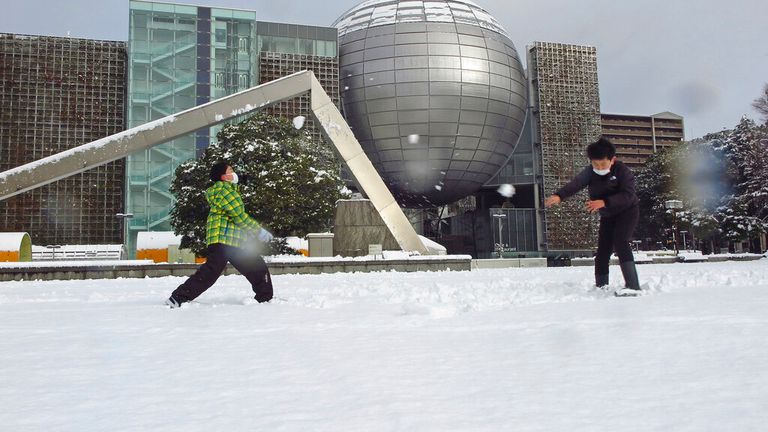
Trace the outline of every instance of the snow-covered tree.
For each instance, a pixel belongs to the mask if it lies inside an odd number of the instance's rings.
[[[638,228],[639,237],[663,242],[670,238],[669,232],[672,216],[671,211],[664,208],[664,202],[671,199],[683,200],[683,209],[676,213],[679,228],[690,232],[699,239],[708,239],[717,244],[720,239],[738,242],[753,238],[768,229],[768,135],[765,127],[758,127],[754,121],[744,117],[734,129],[708,135],[703,138],[654,154],[637,175],[637,187],[641,208],[641,222]]]
[[[220,161],[227,161],[241,177],[241,195],[248,213],[278,237],[297,235],[303,236],[310,232],[324,231],[330,228],[336,201],[347,197],[343,182],[339,176],[339,164],[328,160],[323,144],[314,142],[309,134],[297,128],[287,119],[271,116],[260,112],[241,123],[224,126],[217,136],[218,142],[208,147],[198,159],[188,161],[178,167],[171,186],[176,202],[171,214],[171,222],[175,232],[183,236],[181,246],[202,255],[205,253],[205,231],[208,208],[204,195],[206,188],[210,185],[209,172],[212,165]],[[284,248],[273,242],[272,252],[279,252]]]
[[[768,160],[765,128],[758,127],[755,122],[747,117],[743,117],[740,122],[719,146],[731,163],[730,172],[734,188],[733,195],[728,198],[719,211],[719,219],[728,238],[734,241],[742,241],[766,231],[768,224],[766,206],[768,202],[768,170],[766,166]]]
[[[670,239],[674,219],[677,218],[678,229],[688,231],[695,238],[701,240],[714,240],[719,236],[718,222],[714,215],[721,202],[728,183],[725,177],[726,169],[723,155],[705,141],[685,144],[672,148],[665,149],[653,155],[646,163],[645,167],[637,173],[637,191],[641,208],[641,218],[637,232],[639,238],[649,238],[656,242],[666,243]],[[679,200],[683,202],[683,209],[675,211],[666,208],[664,203],[669,200]]]

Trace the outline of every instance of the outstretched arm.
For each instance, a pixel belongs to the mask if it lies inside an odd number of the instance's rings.
[[[556,191],[553,195],[559,197],[561,201],[573,196],[581,190],[588,186],[592,172],[592,166],[587,166],[568,183]]]

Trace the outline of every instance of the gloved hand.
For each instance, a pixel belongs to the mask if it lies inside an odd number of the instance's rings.
[[[266,243],[271,241],[273,239],[273,235],[268,231],[261,227],[257,233],[257,236],[258,240],[259,240]]]

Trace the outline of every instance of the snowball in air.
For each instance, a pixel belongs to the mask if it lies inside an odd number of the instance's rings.
[[[515,188],[513,185],[509,184],[501,184],[497,190],[498,193],[503,196],[509,198],[515,195]]]
[[[301,129],[303,126],[306,119],[304,116],[297,116],[293,118],[293,124],[296,129]]]
[[[412,135],[408,135],[408,143],[411,144],[418,144],[420,137],[418,134],[410,134]]]

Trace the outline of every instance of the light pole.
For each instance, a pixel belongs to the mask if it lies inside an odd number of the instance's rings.
[[[126,232],[126,219],[130,219],[134,217],[134,214],[130,213],[118,213],[114,216],[121,220],[121,225],[123,236],[123,248],[121,249],[125,250],[125,246]]]
[[[678,200],[666,200],[665,203],[665,208],[672,210],[673,214],[673,240],[675,252],[676,256],[679,253],[676,236],[677,226],[676,212],[683,207],[682,201]]]
[[[499,236],[497,246],[499,258],[503,258],[503,250],[504,250],[502,238],[502,220],[508,216],[500,212],[495,214],[494,212],[493,217],[498,219]]]
[[[682,238],[682,245],[683,249],[687,251],[688,250],[687,248],[686,237],[687,231],[683,230],[679,232],[681,233]]]

